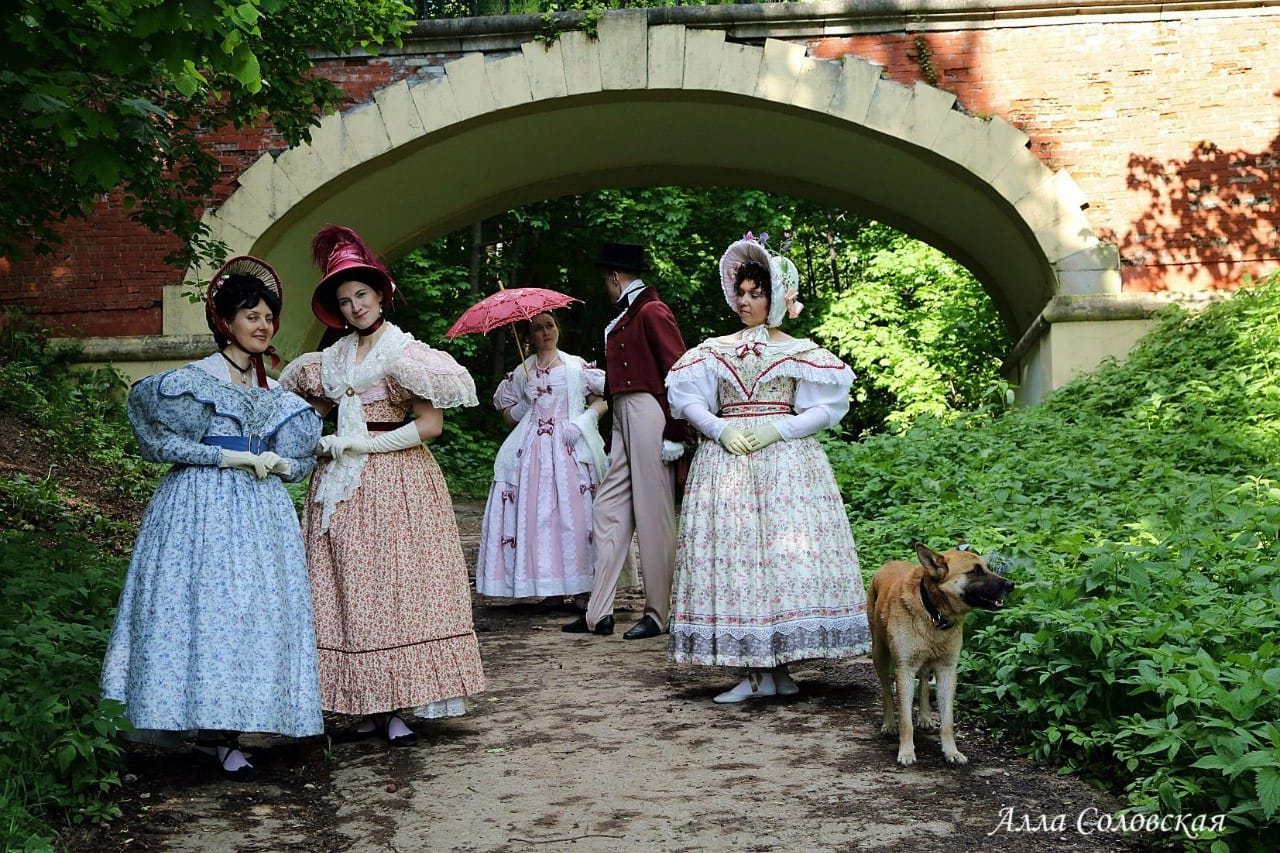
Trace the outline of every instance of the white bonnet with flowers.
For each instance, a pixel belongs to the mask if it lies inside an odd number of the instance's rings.
[[[770,307],[766,322],[767,327],[773,328],[781,324],[784,314],[793,319],[799,315],[804,306],[798,300],[799,271],[791,260],[778,253],[771,252],[765,247],[769,236],[763,232],[758,238],[749,232],[741,239],[729,245],[719,263],[722,286],[727,303],[732,310],[737,310],[735,282],[738,269],[745,263],[754,261],[768,270],[771,281]]]

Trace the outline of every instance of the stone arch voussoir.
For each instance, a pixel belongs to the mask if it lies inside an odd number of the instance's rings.
[[[793,110],[809,111],[920,149],[963,168],[1000,196],[1033,237],[1055,279],[1043,289],[1050,295],[1112,295],[1119,292],[1119,265],[1116,247],[1100,243],[1082,211],[1087,201],[1067,172],[1050,170],[1028,149],[1028,136],[999,117],[981,118],[962,111],[954,95],[922,83],[906,86],[882,77],[880,67],[852,56],[836,62],[809,57],[803,45],[768,38],[762,46],[728,42],[723,31],[672,25],[649,26],[642,10],[606,14],[599,23],[598,40],[576,31],[564,33],[550,46],[535,42],[496,57],[474,52],[446,64],[442,75],[427,80],[399,81],[377,91],[371,101],[323,119],[308,144],[261,158],[240,176],[238,189],[205,217],[214,237],[225,241],[234,253],[251,252],[264,234],[300,204],[334,180],[394,150],[476,118],[545,101],[624,90],[710,92],[771,102]],[[198,268],[188,272],[196,280],[207,279],[213,270]]]

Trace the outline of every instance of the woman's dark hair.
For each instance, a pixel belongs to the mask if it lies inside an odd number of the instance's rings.
[[[746,261],[738,266],[735,272],[734,286],[735,292],[744,280],[751,280],[758,286],[765,295],[767,305],[766,312],[771,308],[772,289],[770,271],[757,261]]]
[[[260,301],[265,301],[270,309],[278,318],[281,306],[279,297],[259,279],[245,274],[231,274],[226,277],[213,296],[213,307],[216,314],[229,323],[235,316],[238,310],[252,308],[258,305]],[[220,348],[228,345],[229,341],[221,334],[214,330],[215,339]]]

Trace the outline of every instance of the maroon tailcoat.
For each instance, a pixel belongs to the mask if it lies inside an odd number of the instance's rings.
[[[611,395],[635,392],[647,392],[656,398],[663,410],[666,422],[662,438],[678,442],[690,441],[686,421],[671,418],[664,380],[671,367],[687,349],[673,314],[651,286],[646,286],[635,298],[607,336],[604,360],[606,376],[606,394]]]

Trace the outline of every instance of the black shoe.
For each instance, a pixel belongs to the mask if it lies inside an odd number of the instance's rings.
[[[646,614],[641,621],[624,633],[623,639],[630,640],[650,638],[664,633],[651,615]]]
[[[603,636],[613,635],[615,623],[612,615],[606,616],[598,622],[593,630],[587,625],[585,615],[562,627],[562,631],[568,633],[591,633]]]

